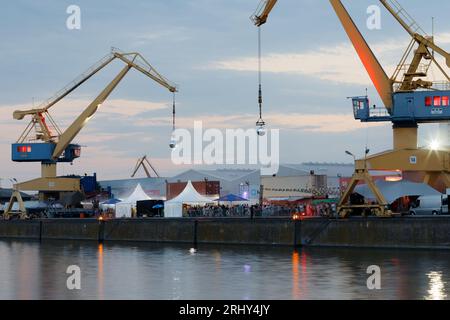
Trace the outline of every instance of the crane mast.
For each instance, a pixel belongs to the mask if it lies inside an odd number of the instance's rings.
[[[430,66],[433,62],[445,77],[446,81],[450,81],[450,77],[444,69],[436,60],[433,53],[436,52],[444,58],[448,67],[450,67],[450,54],[434,43],[434,37],[427,34],[400,4],[397,0],[379,0],[382,4],[399,23],[412,38],[411,42],[397,67],[391,80],[399,85],[397,91],[411,91],[419,89],[433,89],[434,83],[420,78],[427,77]],[[409,65],[405,61],[413,52],[413,58]],[[404,70],[403,79],[398,80],[398,76],[402,70]],[[413,51],[416,44],[417,48]],[[423,63],[424,60],[428,62]]]

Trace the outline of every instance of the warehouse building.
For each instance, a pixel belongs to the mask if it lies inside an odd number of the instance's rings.
[[[302,164],[291,164],[281,165],[277,174],[272,176],[262,176],[262,180],[263,198],[267,200],[294,200],[303,198],[320,197],[338,197],[340,193],[340,179],[343,177],[351,177],[354,171],[354,166],[351,164],[306,163]]]
[[[249,200],[249,204],[255,204],[259,202],[260,198],[260,191],[261,181],[260,170],[250,169],[229,169],[207,170],[192,169],[171,178],[167,179],[168,183],[184,183],[188,181],[196,182],[207,181],[214,181],[219,182],[219,196],[224,196],[230,194],[234,194]]]

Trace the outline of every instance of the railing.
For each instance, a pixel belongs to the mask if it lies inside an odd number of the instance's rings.
[[[397,0],[387,0],[386,2],[393,8],[395,13],[403,20],[413,33],[418,33],[424,36],[428,35],[427,34],[414,19],[401,5]]]
[[[369,111],[369,116],[372,117],[386,117],[390,116],[390,115],[386,108],[370,108]]]
[[[433,89],[439,90],[443,90],[448,91],[450,90],[450,82],[448,81],[436,81],[438,82],[433,82]]]

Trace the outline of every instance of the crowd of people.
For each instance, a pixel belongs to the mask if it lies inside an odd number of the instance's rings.
[[[227,206],[222,204],[223,205],[191,206],[187,206],[183,208],[183,216],[188,217],[259,217],[291,217],[298,215],[308,217],[333,217],[336,213],[336,203],[320,203],[315,205],[311,204],[285,205],[276,205],[272,204],[264,205],[250,205],[246,204],[232,205]]]

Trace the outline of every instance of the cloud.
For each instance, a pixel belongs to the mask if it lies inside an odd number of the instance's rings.
[[[130,35],[132,42],[132,47],[137,46],[143,46],[153,42],[157,40],[167,40],[175,42],[191,40],[191,36],[189,34],[189,29],[185,27],[177,27],[169,28],[165,27],[167,28],[162,28],[158,30],[153,30],[152,32],[134,33]]]
[[[355,120],[352,114],[313,114],[291,113],[265,113],[264,118],[270,128],[276,129],[280,128],[284,130],[292,130],[317,133],[346,133],[364,129],[368,126],[384,126],[380,123],[372,124],[364,124]],[[203,128],[214,128],[222,130],[228,129],[247,128],[254,128],[256,120],[254,114],[245,114],[237,116],[233,115],[209,115],[205,114],[194,117],[177,117],[177,128],[193,129],[195,121],[202,121]],[[168,126],[170,123],[166,118],[158,117],[157,118],[138,120],[136,126]]]
[[[267,73],[283,74],[304,75],[340,84],[371,85],[371,81],[359,59],[352,45],[348,42],[329,47],[321,47],[314,51],[310,51],[301,53],[270,53],[263,57],[262,70]],[[380,61],[384,62],[385,69],[388,74],[394,70],[399,56],[407,46],[408,42],[392,39],[371,45],[374,52]],[[258,59],[255,57],[239,57],[235,58],[222,60],[210,63],[207,69],[213,69],[246,72],[257,72],[258,68]]]
[[[96,116],[100,115],[114,118],[121,117],[133,117],[146,112],[168,109],[170,105],[165,102],[152,102],[135,100],[117,99],[112,99],[106,101],[97,112]],[[60,126],[68,125],[75,120],[92,101],[87,99],[66,99],[49,110],[52,116]],[[13,120],[12,115],[15,110],[28,110],[33,108],[32,106],[23,104],[17,104],[13,105],[6,105],[0,106],[0,123],[2,127],[5,125],[10,126],[16,123],[22,123]],[[24,118],[24,122],[30,118]]]

